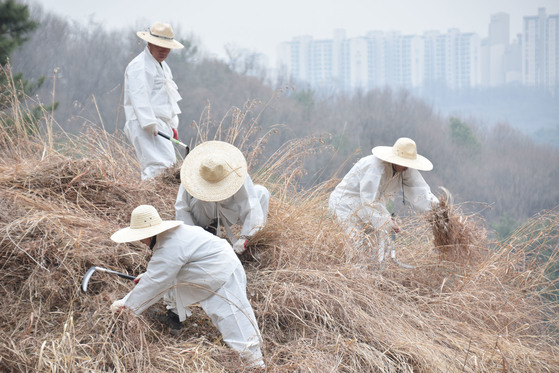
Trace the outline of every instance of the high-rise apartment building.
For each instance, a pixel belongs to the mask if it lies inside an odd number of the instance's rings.
[[[378,32],[370,32],[366,35],[368,59],[369,64],[368,69],[368,88],[372,89],[375,87],[381,87],[386,85],[387,78],[386,69],[386,56],[385,58],[386,50],[386,41],[382,32],[376,31]]]
[[[490,21],[488,29],[488,37],[482,41],[482,68],[481,77],[482,85],[492,87],[501,85],[511,82],[506,79],[513,79],[515,75],[510,74],[505,70],[506,57],[510,55],[509,51],[510,45],[510,18],[508,14],[504,13],[497,13],[492,15]]]
[[[351,90],[368,90],[368,70],[370,65],[369,62],[368,47],[366,39],[362,37],[349,39],[343,42],[345,48],[342,49],[342,66],[347,66],[345,73],[345,81],[344,88],[348,88]]]
[[[454,67],[456,70],[456,81],[451,86],[458,88],[470,88],[478,86],[481,84],[481,45],[479,36],[474,33],[458,33],[456,36],[456,53],[457,55],[454,62]]]
[[[439,46],[444,46],[444,41],[445,37],[438,31],[428,31],[423,34],[424,46],[424,82],[431,85],[436,84],[446,85],[445,61],[444,54]]]
[[[524,17],[522,45],[522,80],[524,84],[543,88],[556,90],[559,86],[559,15],[552,15],[548,16],[544,8],[539,8],[537,16],[528,16]]]
[[[488,40],[491,45],[508,45],[510,42],[510,16],[506,13],[501,12],[491,15],[488,30]]]
[[[424,40],[420,36],[412,35],[406,35],[401,38],[399,43],[401,51],[400,56],[400,85],[406,87],[420,87],[423,83],[425,66],[424,65],[425,60],[424,57]]]

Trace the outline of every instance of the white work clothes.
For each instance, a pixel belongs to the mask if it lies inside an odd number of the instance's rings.
[[[250,366],[257,366],[264,367],[260,345],[261,337],[254,312],[246,296],[246,275],[242,266],[237,266],[229,281],[217,290],[216,294],[200,302],[201,306],[217,328],[222,333],[223,339],[231,348],[239,352],[242,358],[248,361]],[[241,297],[237,296],[240,294],[244,295]]]
[[[154,178],[166,168],[173,165],[176,161],[176,155],[172,142],[160,136],[154,136],[154,131],[150,129],[155,123],[156,129],[172,137],[172,128],[176,129],[178,125],[178,116],[181,112],[177,103],[181,98],[169,67],[166,62],[159,63],[151,54],[146,46],[143,52],[131,61],[125,70],[124,89],[124,108],[126,119],[124,131],[134,147],[142,169],[142,179]]]
[[[175,205],[176,219],[182,221],[188,225],[193,225],[205,227],[211,223],[213,219],[218,219],[219,225],[224,227],[231,243],[235,242],[230,231],[230,227],[235,224],[242,225],[240,237],[250,237],[255,234],[258,230],[265,226],[267,217],[270,195],[269,191],[263,186],[259,185],[254,185],[248,174],[242,187],[232,196],[224,200],[216,202],[211,202],[199,200],[191,196],[182,185],[179,188]]]
[[[393,227],[390,213],[387,209],[387,203],[395,198],[395,196],[402,187],[406,202],[419,211],[429,211],[433,203],[438,204],[438,200],[431,192],[430,188],[421,175],[418,170],[409,168],[402,172],[394,173],[391,163],[385,162],[370,154],[358,161],[333,191],[329,199],[329,210],[340,221],[346,225],[348,233],[353,234],[370,227],[375,230],[381,230],[388,233]]]
[[[124,298],[124,305],[137,314],[142,312],[163,297],[166,292],[173,292],[180,321],[185,321],[188,306],[198,301],[221,333],[225,342],[243,356],[263,365],[260,347],[260,334],[252,308],[246,296],[246,279],[244,269],[231,247],[226,241],[211,234],[198,227],[182,224],[177,227],[158,234],[153,253],[146,270],[138,284]]]

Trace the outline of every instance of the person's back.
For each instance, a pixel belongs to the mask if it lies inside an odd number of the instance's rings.
[[[202,228],[183,224],[177,227],[158,234],[156,243],[147,270],[138,284],[131,293],[125,304],[139,314],[157,301],[158,295],[175,286],[181,283],[195,284],[196,286],[182,287],[178,285],[175,291],[178,295],[177,308],[180,317],[184,320],[183,310],[186,306],[206,298],[225,283],[241,263],[229,245],[226,241],[206,232]]]
[[[330,206],[334,207],[341,198],[354,198],[360,200],[362,190],[366,190],[367,185],[363,185],[367,182],[366,176],[372,177],[370,176],[378,175],[378,177],[382,177],[385,167],[382,161],[377,158],[373,155],[369,155],[358,160],[358,161],[343,178],[330,195]]]

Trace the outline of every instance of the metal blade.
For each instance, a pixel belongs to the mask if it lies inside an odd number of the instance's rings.
[[[416,267],[416,266],[403,263],[396,259],[396,253],[395,249],[392,249],[391,252],[391,256],[395,263],[404,268],[411,269],[417,268]]]
[[[93,267],[90,267],[84,276],[83,280],[82,281],[82,287],[81,287],[83,292],[87,292],[88,283],[92,275],[97,269],[97,267],[95,266],[91,266]]]

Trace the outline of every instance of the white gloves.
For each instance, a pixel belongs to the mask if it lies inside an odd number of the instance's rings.
[[[149,132],[155,135],[157,135],[158,130],[157,125],[157,123],[151,123],[147,125],[142,128]]]
[[[240,238],[233,244],[233,249],[235,253],[239,255],[243,253],[246,249],[246,245],[247,241],[246,239]]]
[[[115,301],[114,301],[110,307],[110,310],[114,313],[119,311],[125,308],[124,303],[124,299],[120,299]]]

